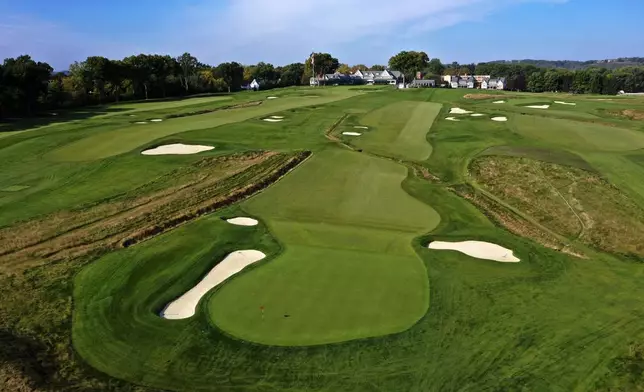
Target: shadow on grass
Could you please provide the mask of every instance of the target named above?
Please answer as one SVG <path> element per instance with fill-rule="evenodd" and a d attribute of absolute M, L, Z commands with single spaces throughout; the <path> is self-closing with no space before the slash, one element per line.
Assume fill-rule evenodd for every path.
<path fill-rule="evenodd" d="M 73 121 L 86 119 L 101 115 L 128 111 L 130 109 L 114 107 L 103 106 L 99 107 L 84 108 L 75 110 L 65 110 L 48 113 L 43 113 L 35 117 L 21 118 L 0 119 L 0 133 L 19 131 L 60 123 L 64 123 Z"/>

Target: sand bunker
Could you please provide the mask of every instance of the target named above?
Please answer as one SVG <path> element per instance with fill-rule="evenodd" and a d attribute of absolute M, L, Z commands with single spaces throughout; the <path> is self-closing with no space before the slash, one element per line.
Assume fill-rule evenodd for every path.
<path fill-rule="evenodd" d="M 370 129 L 366 126 L 354 126 L 355 129 Z"/>
<path fill-rule="evenodd" d="M 461 121 L 459 120 L 454 117 L 448 117 L 444 119 L 447 119 L 445 120 L 454 121 Z"/>
<path fill-rule="evenodd" d="M 164 120 L 162 119 L 152 119 L 149 121 L 154 122 L 161 122 Z"/>
<path fill-rule="evenodd" d="M 576 106 L 576 103 L 570 103 L 562 101 L 554 101 L 555 104 L 559 104 L 566 105 Z"/>
<path fill-rule="evenodd" d="M 250 218 L 246 217 L 235 217 L 237 218 L 227 219 L 227 222 L 234 225 L 243 226 L 254 226 L 258 225 L 259 222 L 255 219 Z"/>
<path fill-rule="evenodd" d="M 279 98 L 274 96 L 271 96 L 267 97 L 267 99 L 272 100 L 272 99 L 276 99 Z"/>
<path fill-rule="evenodd" d="M 270 118 L 275 119 L 283 119 L 286 117 L 282 116 L 270 116 Z"/>
<path fill-rule="evenodd" d="M 531 106 L 526 106 L 527 108 L 540 109 L 547 109 L 551 106 L 549 105 L 529 105 Z"/>
<path fill-rule="evenodd" d="M 429 244 L 428 248 L 439 250 L 455 250 L 475 258 L 503 262 L 519 262 L 520 260 L 513 255 L 513 251 L 498 245 L 486 242 L 475 241 L 451 242 L 435 241 Z"/>
<path fill-rule="evenodd" d="M 494 121 L 501 122 L 506 122 L 508 121 L 507 117 L 494 117 L 490 120 Z"/>
<path fill-rule="evenodd" d="M 185 155 L 196 154 L 201 152 L 213 150 L 215 147 L 211 146 L 199 145 L 187 145 L 178 143 L 180 144 L 173 144 L 161 146 L 157 147 L 153 149 L 142 151 L 141 155 Z"/>
<path fill-rule="evenodd" d="M 263 119 L 263 121 L 270 122 L 281 122 L 284 120 L 282 119 L 270 118 L 267 118 Z"/>
<path fill-rule="evenodd" d="M 470 114 L 474 112 L 469 111 L 459 108 L 452 108 L 449 114 Z"/>
<path fill-rule="evenodd" d="M 222 261 L 218 264 L 193 288 L 175 300 L 170 303 L 161 311 L 160 315 L 162 318 L 174 320 L 179 319 L 185 319 L 191 317 L 195 314 L 197 305 L 203 296 L 230 277 L 236 274 L 248 266 L 265 258 L 265 254 L 256 250 L 239 250 L 231 253 Z"/>
<path fill-rule="evenodd" d="M 139 122 L 134 123 L 136 124 L 147 124 L 147 122 L 143 121 L 139 121 Z"/>
<path fill-rule="evenodd" d="M 495 101 L 492 103 L 497 104 L 502 104 L 506 102 L 502 100 L 498 101 Z"/>
<path fill-rule="evenodd" d="M 341 134 L 348 136 L 360 136 L 363 134 L 356 132 L 344 132 Z"/>
<path fill-rule="evenodd" d="M 469 115 L 472 117 L 480 117 L 484 116 L 484 114 L 476 113 Z"/>

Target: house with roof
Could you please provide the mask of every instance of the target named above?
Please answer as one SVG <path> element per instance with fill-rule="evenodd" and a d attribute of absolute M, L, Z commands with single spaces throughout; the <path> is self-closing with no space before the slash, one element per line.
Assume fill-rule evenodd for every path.
<path fill-rule="evenodd" d="M 453 88 L 459 88 L 459 82 L 460 78 L 457 76 L 451 76 L 450 79 L 450 87 Z"/>
<path fill-rule="evenodd" d="M 434 80 L 414 79 L 409 85 L 409 87 L 414 88 L 422 88 L 435 87 L 436 85 L 436 81 Z"/>
<path fill-rule="evenodd" d="M 506 86 L 506 78 L 491 78 L 487 80 L 484 80 L 481 84 L 481 88 L 484 89 L 491 89 L 504 90 Z"/>
<path fill-rule="evenodd" d="M 393 70 L 385 70 L 381 71 L 375 70 L 358 70 L 351 76 L 362 81 L 362 83 L 370 85 L 377 84 L 384 84 L 395 85 L 403 81 L 403 75 L 401 72 Z"/>

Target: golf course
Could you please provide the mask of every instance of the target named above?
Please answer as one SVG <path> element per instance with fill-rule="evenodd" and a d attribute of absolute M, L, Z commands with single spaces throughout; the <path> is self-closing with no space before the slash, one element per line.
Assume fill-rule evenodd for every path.
<path fill-rule="evenodd" d="M 0 345 L 0 361 L 18 369 L 33 352 L 48 353 L 29 363 L 34 374 L 59 374 L 40 381 L 63 389 L 71 379 L 80 391 L 421 391 L 644 391 L 644 193 L 644 97 L 504 92 L 468 95 L 466 89 L 397 89 L 387 86 L 319 86 L 225 93 L 180 99 L 118 103 L 56 113 L 55 121 L 0 124 Z M 13 378 L 11 371 L 0 371 L 0 383 Z"/>

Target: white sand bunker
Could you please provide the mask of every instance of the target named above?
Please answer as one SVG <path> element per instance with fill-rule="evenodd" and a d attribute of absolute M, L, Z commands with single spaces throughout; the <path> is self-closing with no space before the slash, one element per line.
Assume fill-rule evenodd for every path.
<path fill-rule="evenodd" d="M 272 100 L 272 99 L 276 99 L 279 98 L 274 96 L 271 96 L 267 97 L 267 99 Z"/>
<path fill-rule="evenodd" d="M 493 121 L 502 122 L 506 122 L 508 121 L 507 117 L 494 117 L 490 119 Z"/>
<path fill-rule="evenodd" d="M 348 136 L 360 136 L 363 134 L 356 132 L 344 132 L 341 134 Z"/>
<path fill-rule="evenodd" d="M 265 254 L 256 250 L 239 250 L 231 253 L 222 261 L 217 265 L 193 288 L 175 300 L 170 303 L 161 311 L 160 316 L 166 319 L 185 319 L 191 317 L 195 314 L 197 305 L 202 297 L 215 287 L 219 285 L 230 277 L 236 274 L 246 267 L 265 258 Z"/>
<path fill-rule="evenodd" d="M 282 116 L 270 116 L 270 118 L 275 119 L 283 119 L 286 117 Z"/>
<path fill-rule="evenodd" d="M 480 117 L 484 116 L 484 114 L 476 113 L 469 115 L 472 117 Z"/>
<path fill-rule="evenodd" d="M 161 122 L 164 120 L 162 119 L 152 119 L 149 121 L 154 122 Z"/>
<path fill-rule="evenodd" d="M 139 121 L 139 122 L 134 123 L 136 124 L 147 124 L 147 122 L 143 121 Z"/>
<path fill-rule="evenodd" d="M 493 104 L 502 104 L 506 102 L 502 100 L 501 100 L 499 101 L 494 101 Z"/>
<path fill-rule="evenodd" d="M 270 118 L 267 118 L 263 119 L 263 121 L 270 122 L 281 122 L 284 120 L 282 119 Z"/>
<path fill-rule="evenodd" d="M 459 121 L 461 120 L 454 118 L 456 117 L 447 117 L 444 119 L 451 121 Z"/>
<path fill-rule="evenodd" d="M 554 101 L 555 104 L 559 104 L 566 105 L 576 106 L 576 103 L 570 103 L 562 101 Z"/>
<path fill-rule="evenodd" d="M 354 126 L 355 129 L 370 129 L 366 126 Z"/>
<path fill-rule="evenodd" d="M 469 111 L 459 108 L 452 108 L 449 114 L 470 114 L 474 112 Z"/>
<path fill-rule="evenodd" d="M 519 262 L 520 260 L 513 255 L 513 251 L 498 245 L 486 242 L 475 241 L 451 242 L 435 241 L 429 244 L 428 248 L 439 250 L 455 250 L 475 258 L 503 262 Z"/>
<path fill-rule="evenodd" d="M 254 226 L 258 225 L 259 222 L 255 219 L 250 218 L 246 217 L 235 217 L 237 218 L 227 219 L 227 222 L 234 225 L 243 226 Z"/>
<path fill-rule="evenodd" d="M 185 155 L 196 154 L 201 152 L 213 150 L 215 147 L 211 146 L 199 145 L 187 145 L 178 143 L 180 144 L 173 144 L 160 146 L 153 149 L 143 151 L 141 154 L 144 155 Z"/>
<path fill-rule="evenodd" d="M 547 109 L 551 106 L 549 105 L 529 105 L 531 106 L 526 106 L 527 108 L 538 109 Z"/>

